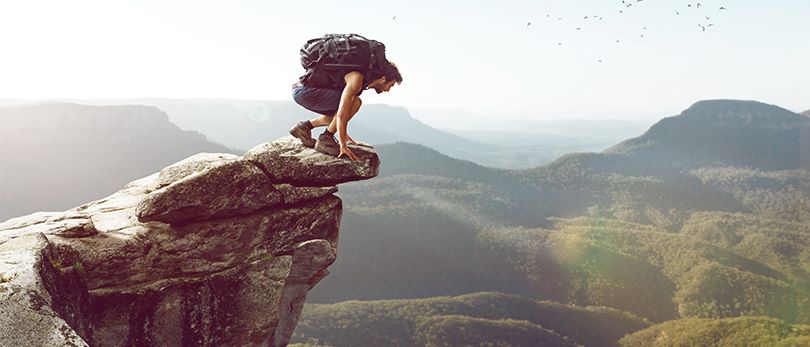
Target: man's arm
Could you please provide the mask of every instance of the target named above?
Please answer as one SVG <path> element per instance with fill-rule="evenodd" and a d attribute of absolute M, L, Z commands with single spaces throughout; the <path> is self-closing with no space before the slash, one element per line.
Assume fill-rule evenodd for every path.
<path fill-rule="evenodd" d="M 336 113 L 336 120 L 338 140 L 340 144 L 341 150 L 340 156 L 346 154 L 351 160 L 356 160 L 357 158 L 347 146 L 348 137 L 347 130 L 347 126 L 352 104 L 356 95 L 362 87 L 364 78 L 362 74 L 356 71 L 353 71 L 346 74 L 344 77 L 346 84 L 342 93 L 338 109 Z"/>

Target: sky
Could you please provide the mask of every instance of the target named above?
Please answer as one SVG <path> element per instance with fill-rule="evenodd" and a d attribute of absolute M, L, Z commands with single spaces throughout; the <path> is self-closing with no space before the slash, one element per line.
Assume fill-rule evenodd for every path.
<path fill-rule="evenodd" d="M 25 1 L 0 0 L 0 98 L 40 99 L 59 98 L 227 98 L 257 100 L 291 100 L 290 86 L 303 73 L 298 52 L 306 40 L 328 33 L 355 33 L 386 43 L 388 59 L 397 64 L 403 76 L 403 83 L 382 94 L 363 92 L 363 103 L 382 103 L 414 109 L 465 110 L 479 115 L 545 119 L 588 118 L 615 118 L 638 119 L 675 115 L 698 100 L 726 98 L 762 101 L 799 112 L 810 109 L 810 24 L 810 0 L 751 0 L 699 1 L 663 0 L 629 0 L 630 8 L 620 0 L 482 1 L 365 1 L 295 1 L 117 0 Z"/>

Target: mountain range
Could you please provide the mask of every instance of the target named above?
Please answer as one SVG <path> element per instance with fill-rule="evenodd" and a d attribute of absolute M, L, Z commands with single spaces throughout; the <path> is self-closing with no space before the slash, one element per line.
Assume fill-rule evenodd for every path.
<path fill-rule="evenodd" d="M 435 111 L 429 114 L 438 118 L 460 118 L 455 128 L 439 129 L 429 126 L 412 116 L 410 111 L 402 107 L 394 107 L 382 104 L 365 104 L 350 124 L 349 132 L 355 139 L 375 145 L 401 141 L 425 145 L 453 157 L 469 160 L 485 166 L 518 169 L 544 165 L 565 153 L 602 150 L 626 138 L 640 133 L 649 125 L 645 122 L 614 120 L 571 120 L 543 121 L 527 119 L 505 120 L 496 117 L 482 118 L 457 110 Z M 269 101 L 222 99 L 186 99 L 143 98 L 139 99 L 118 99 L 86 100 L 70 99 L 58 100 L 91 105 L 112 105 L 133 104 L 154 106 L 168 113 L 171 121 L 182 129 L 205 133 L 212 141 L 243 151 L 265 141 L 287 135 L 288 129 L 298 121 L 315 117 L 314 113 L 308 111 L 291 101 Z M 316 129 L 312 135 L 316 136 L 322 130 Z"/>
<path fill-rule="evenodd" d="M 309 293 L 308 302 L 321 304 L 305 311 L 300 326 L 317 326 L 317 320 L 348 316 L 345 324 L 322 331 L 310 330 L 304 337 L 327 344 L 362 345 L 372 340 L 358 339 L 356 328 L 383 332 L 404 324 L 409 327 L 398 341 L 459 341 L 452 332 L 465 326 L 493 331 L 523 331 L 515 336 L 534 336 L 580 343 L 588 331 L 568 331 L 509 313 L 496 317 L 461 311 L 439 311 L 432 305 L 448 305 L 446 300 L 411 301 L 431 297 L 493 291 L 536 302 L 555 302 L 582 308 L 602 306 L 647 322 L 637 336 L 616 342 L 650 341 L 649 331 L 660 333 L 661 325 L 694 328 L 697 318 L 717 322 L 742 316 L 767 316 L 774 320 L 736 321 L 713 325 L 715 334 L 731 327 L 765 325 L 804 331 L 810 309 L 810 178 L 808 166 L 810 118 L 773 105 L 741 100 L 706 100 L 695 103 L 676 116 L 663 118 L 642 134 L 597 153 L 569 153 L 544 166 L 520 170 L 498 169 L 451 157 L 425 145 L 399 142 L 375 146 L 382 162 L 378 179 L 342 185 L 339 194 L 344 204 L 339 255 L 328 276 Z M 110 169 L 131 170 L 131 152 L 96 152 L 120 138 L 93 126 L 77 128 L 70 139 L 53 142 L 54 134 L 81 122 L 71 117 L 53 129 L 41 124 L 48 118 L 28 115 L 5 125 L 2 136 L 3 159 L 23 156 L 20 148 L 30 148 L 24 157 L 45 165 L 48 176 L 21 164 L 4 167 L 3 184 L 11 167 L 22 169 L 13 182 L 16 188 L 9 201 L 44 201 L 64 201 L 74 197 L 51 194 L 65 185 L 55 185 L 31 195 L 44 180 L 52 179 L 55 166 L 66 180 L 83 174 L 74 186 L 84 190 L 107 176 L 128 174 Z M 169 149 L 167 142 L 188 133 L 172 126 L 167 116 L 153 107 L 123 106 L 114 109 L 71 105 L 65 114 L 80 118 L 83 113 L 129 110 L 153 121 L 127 121 L 125 132 L 145 135 L 125 143 Z M 53 150 L 71 143 L 83 143 L 80 165 L 96 170 L 75 171 L 76 155 Z M 374 305 L 391 306 L 388 300 L 398 300 L 403 316 L 380 315 Z M 193 151 L 229 151 L 222 146 L 202 141 Z M 490 312 L 493 304 L 477 300 L 473 312 Z M 347 300 L 383 300 L 369 306 L 342 304 Z M 425 321 L 405 313 L 420 306 Z M 160 155 L 144 153 L 140 156 L 145 163 Z M 148 135 L 153 129 L 164 129 L 165 136 Z"/>
<path fill-rule="evenodd" d="M 546 166 L 527 170 L 497 170 L 450 158 L 423 146 L 399 143 L 377 147 L 384 164 L 378 179 L 345 186 L 339 193 L 346 203 L 341 240 L 344 250 L 331 269 L 332 275 L 311 291 L 310 302 L 335 303 L 315 305 L 302 316 L 301 342 L 313 339 L 336 347 L 357 331 L 384 331 L 395 326 L 393 318 L 368 312 L 344 322 L 345 330 L 315 329 L 316 323 L 345 317 L 346 300 L 379 300 L 386 292 L 391 298 L 368 305 L 404 304 L 403 313 L 428 304 L 414 302 L 426 292 L 445 295 L 494 290 L 523 297 L 583 306 L 606 306 L 660 324 L 649 327 L 660 334 L 662 327 L 688 328 L 677 336 L 686 340 L 715 341 L 716 336 L 728 336 L 727 344 L 746 340 L 745 330 L 766 341 L 810 337 L 810 290 L 810 176 L 806 168 L 810 119 L 776 106 L 751 101 L 709 100 L 695 103 L 680 114 L 663 119 L 641 135 L 602 152 L 569 154 Z M 461 336 L 409 329 L 410 338 L 469 343 Z M 455 329 L 481 327 L 485 314 L 467 312 L 452 320 Z M 659 343 L 643 330 L 616 343 L 627 345 Z M 576 342 L 587 329 L 568 333 L 540 324 L 558 335 Z M 747 325 L 786 327 L 797 334 L 781 335 Z M 413 318 L 417 327 L 441 322 L 424 313 Z M 710 319 L 712 331 L 698 332 L 695 319 Z M 728 320 L 740 316 L 767 316 L 771 319 Z M 362 344 L 372 340 L 353 338 L 351 343 Z M 412 340 L 401 339 L 397 343 L 410 346 Z M 445 277 L 460 285 L 446 286 Z"/>

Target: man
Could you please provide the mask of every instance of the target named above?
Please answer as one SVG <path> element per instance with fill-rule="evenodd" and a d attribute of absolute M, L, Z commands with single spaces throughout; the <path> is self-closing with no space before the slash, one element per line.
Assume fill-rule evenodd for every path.
<path fill-rule="evenodd" d="M 306 147 L 313 147 L 316 151 L 338 157 L 346 156 L 351 160 L 357 160 L 356 156 L 347 145 L 351 143 L 358 143 L 347 134 L 348 123 L 361 107 L 362 101 L 359 96 L 364 90 L 373 89 L 379 94 L 383 92 L 388 92 L 393 85 L 402 83 L 402 77 L 395 64 L 386 61 L 379 72 L 373 71 L 348 71 L 343 77 L 344 84 L 341 89 L 310 87 L 304 86 L 300 82 L 293 85 L 293 98 L 298 104 L 311 111 L 322 116 L 300 122 L 290 129 L 290 134 L 301 140 Z M 320 135 L 316 142 L 311 135 L 311 129 L 321 126 L 327 126 L 326 130 Z M 334 134 L 338 134 L 338 141 L 334 139 Z"/>

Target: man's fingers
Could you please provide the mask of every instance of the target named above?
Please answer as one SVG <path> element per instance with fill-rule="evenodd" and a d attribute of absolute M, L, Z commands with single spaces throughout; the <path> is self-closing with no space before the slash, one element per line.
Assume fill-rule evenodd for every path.
<path fill-rule="evenodd" d="M 355 155 L 349 147 L 345 147 L 341 152 L 343 152 L 349 159 L 353 160 L 357 160 L 357 155 Z"/>
<path fill-rule="evenodd" d="M 358 160 L 357 156 L 347 147 L 342 147 L 338 156 L 339 157 L 340 157 L 345 154 L 350 160 Z"/>

